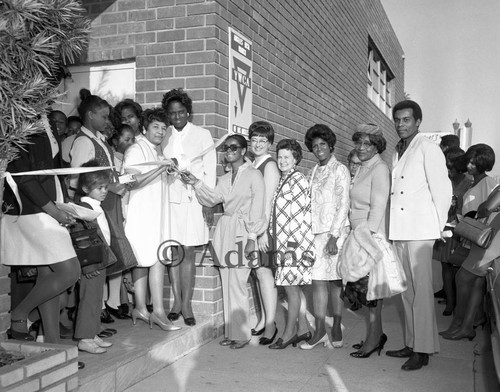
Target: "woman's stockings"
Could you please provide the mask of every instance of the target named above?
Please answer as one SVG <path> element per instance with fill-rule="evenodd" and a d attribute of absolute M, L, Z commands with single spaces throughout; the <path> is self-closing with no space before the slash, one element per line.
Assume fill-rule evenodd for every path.
<path fill-rule="evenodd" d="M 60 338 L 59 335 L 59 295 L 65 290 L 72 286 L 78 279 L 80 275 L 80 265 L 77 259 L 73 258 L 59 263 L 37 267 L 38 273 L 38 277 L 35 285 L 29 293 L 12 312 L 11 317 L 13 321 L 26 319 L 31 311 L 37 307 L 39 308 L 44 329 L 45 342 L 52 343 L 58 343 Z"/>

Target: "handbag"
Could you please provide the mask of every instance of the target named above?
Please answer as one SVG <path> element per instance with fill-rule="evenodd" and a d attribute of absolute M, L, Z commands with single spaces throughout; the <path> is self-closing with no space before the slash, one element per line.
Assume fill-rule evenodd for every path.
<path fill-rule="evenodd" d="M 97 227 L 83 220 L 78 220 L 74 225 L 70 227 L 70 234 L 75 252 L 82 268 L 89 265 L 101 263 L 101 262 L 105 261 L 106 253 L 106 245 L 101 237 L 99 236 Z"/>
<path fill-rule="evenodd" d="M 383 235 L 374 232 L 373 237 L 382 251 L 382 258 L 374 265 L 369 274 L 368 281 L 367 296 L 367 300 L 373 300 L 377 299 L 388 298 L 406 291 L 407 287 L 407 281 L 403 266 L 393 245 L 388 242 Z"/>
<path fill-rule="evenodd" d="M 457 225 L 454 233 L 470 241 L 476 245 L 484 249 L 488 248 L 497 231 L 487 224 L 472 218 L 468 217 L 464 217 Z"/>

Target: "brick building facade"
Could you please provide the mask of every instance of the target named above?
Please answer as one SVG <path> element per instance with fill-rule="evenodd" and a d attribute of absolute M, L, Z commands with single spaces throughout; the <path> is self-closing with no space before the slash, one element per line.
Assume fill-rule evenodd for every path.
<path fill-rule="evenodd" d="M 326 123 L 337 135 L 336 157 L 343 162 L 353 146 L 351 136 L 356 124 L 363 122 L 377 123 L 384 129 L 388 144 L 387 159 L 394 146 L 397 137 L 388 113 L 393 104 L 404 98 L 404 62 L 402 49 L 379 0 L 280 0 L 276 1 L 258 0 L 81 0 L 93 21 L 88 48 L 81 60 L 81 64 L 104 64 L 124 61 L 135 62 L 135 100 L 147 107 L 159 105 L 163 94 L 171 88 L 184 87 L 193 99 L 194 123 L 210 130 L 216 139 L 227 132 L 228 106 L 228 28 L 233 27 L 253 42 L 253 119 L 270 121 L 277 132 L 277 140 L 287 136 L 302 141 L 306 130 L 315 123 Z M 221 313 L 220 294 L 213 290 L 219 276 L 209 267 L 198 271 L 194 310 Z M 9 323 L 7 312 L 9 303 L 5 285 L 7 268 L 0 270 L 0 313 L 0 329 L 5 331 Z M 311 153 L 306 152 L 301 166 L 305 170 L 316 163 Z"/>

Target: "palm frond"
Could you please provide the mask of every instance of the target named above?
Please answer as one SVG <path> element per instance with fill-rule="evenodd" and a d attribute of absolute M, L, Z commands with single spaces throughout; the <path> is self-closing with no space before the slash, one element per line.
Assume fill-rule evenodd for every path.
<path fill-rule="evenodd" d="M 44 129 L 39 119 L 41 113 L 45 113 L 50 103 L 58 99 L 61 95 L 53 84 L 57 77 L 61 65 L 73 62 L 86 46 L 91 22 L 85 15 L 85 10 L 77 0 L 0 0 L 0 56 L 2 63 L 0 70 L 0 159 L 14 160 L 20 148 L 29 141 L 30 136 Z"/>

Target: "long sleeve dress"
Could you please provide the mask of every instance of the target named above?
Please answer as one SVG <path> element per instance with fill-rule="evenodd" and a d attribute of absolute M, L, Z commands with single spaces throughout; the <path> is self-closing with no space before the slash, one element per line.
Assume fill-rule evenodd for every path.
<path fill-rule="evenodd" d="M 216 153 L 215 149 L 210 150 L 214 143 L 210 131 L 188 122 L 181 132 L 177 131 L 174 126 L 169 126 L 165 138 L 162 143 L 163 155 L 168 158 L 176 158 L 181 170 L 188 170 L 210 188 L 214 188 L 216 183 Z M 190 185 L 183 184 L 178 175 L 169 176 L 168 186 L 169 200 L 169 214 L 171 221 L 171 239 L 175 240 L 186 246 L 196 246 L 206 244 L 208 240 L 208 228 L 203 216 L 202 207 L 198 201 Z M 204 155 L 200 156 L 204 151 Z"/>
<path fill-rule="evenodd" d="M 317 254 L 312 273 L 313 280 L 336 280 L 341 279 L 337 269 L 338 259 L 343 243 L 349 232 L 349 220 L 348 222 L 350 175 L 349 170 L 332 155 L 328 163 L 323 166 L 318 165 L 312 170 L 311 179 L 312 231 L 315 235 L 314 243 Z M 327 254 L 324 250 L 330 235 L 337 238 L 338 253 L 334 255 Z"/>
<path fill-rule="evenodd" d="M 376 233 L 382 237 L 384 241 L 377 237 L 373 239 L 381 251 L 382 257 L 390 257 L 384 252 L 386 240 L 387 225 L 386 214 L 390 189 L 390 172 L 388 166 L 381 158 L 378 153 L 370 159 L 362 163 L 354 178 L 350 194 L 351 211 L 350 220 L 352 229 L 354 230 L 363 223 L 367 223 L 367 228 L 371 232 Z M 367 300 L 368 292 L 369 277 L 365 276 L 356 282 L 347 282 L 345 289 L 345 296 L 349 299 L 351 303 L 373 307 L 377 305 L 377 300 Z M 350 261 L 344 259 L 340 262 L 345 263 Z M 349 245 L 346 244 L 346 251 Z"/>
<path fill-rule="evenodd" d="M 273 200 L 273 208 L 274 212 L 270 227 L 276 242 L 277 260 L 275 283 L 280 286 L 305 285 L 312 283 L 312 266 L 315 255 L 313 243 L 314 239 L 311 229 L 311 200 L 309 196 L 309 184 L 304 175 L 297 170 L 281 179 Z M 294 256 L 290 258 L 285 257 L 285 252 L 294 248 Z"/>

